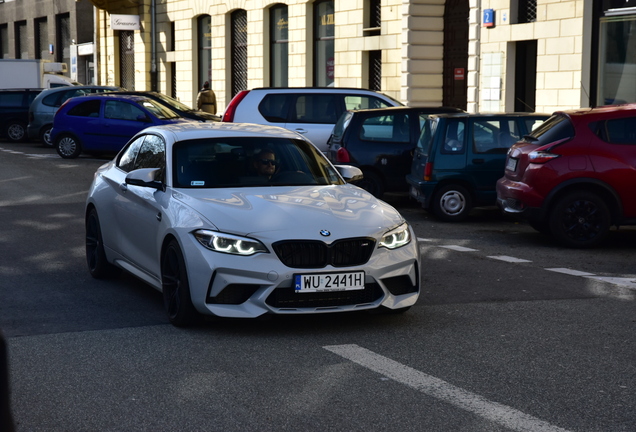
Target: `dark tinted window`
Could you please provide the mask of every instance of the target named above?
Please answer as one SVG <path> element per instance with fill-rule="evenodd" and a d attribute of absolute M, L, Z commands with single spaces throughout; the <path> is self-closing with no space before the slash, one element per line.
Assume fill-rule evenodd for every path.
<path fill-rule="evenodd" d="M 565 139 L 572 138 L 574 137 L 575 133 L 573 126 L 567 117 L 563 115 L 553 115 L 529 134 L 526 139 L 528 141 L 541 146 Z"/>
<path fill-rule="evenodd" d="M 420 136 L 417 143 L 417 148 L 420 154 L 424 156 L 429 156 L 430 148 L 432 144 L 432 140 L 435 135 L 439 122 L 439 119 L 435 117 L 428 119 L 424 124 L 421 131 Z"/>
<path fill-rule="evenodd" d="M 2 92 L 0 95 L 0 106 L 9 107 L 18 107 L 22 106 L 23 96 L 23 92 Z"/>
<path fill-rule="evenodd" d="M 64 92 L 54 92 L 42 98 L 42 104 L 47 106 L 54 107 L 58 107 L 61 105 L 60 100 Z"/>
<path fill-rule="evenodd" d="M 410 136 L 409 117 L 405 114 L 392 114 L 390 115 L 382 115 L 366 118 L 363 123 L 360 133 L 360 139 L 371 141 L 396 142 L 402 143 L 410 141 Z"/>
<path fill-rule="evenodd" d="M 99 114 L 101 102 L 100 100 L 88 100 L 90 101 L 83 102 L 70 109 L 68 112 L 68 116 L 93 117 L 99 117 Z"/>
<path fill-rule="evenodd" d="M 136 121 L 141 115 L 144 119 L 146 116 L 144 112 L 136 106 L 127 102 L 125 102 L 114 100 L 108 100 L 105 104 L 105 113 L 104 117 L 108 119 L 121 120 L 125 120 Z"/>
<path fill-rule="evenodd" d="M 307 95 L 299 95 L 297 98 L 290 115 L 289 122 L 296 123 L 335 124 L 338 119 L 338 113 L 337 96 L 329 94 L 311 94 Z"/>
<path fill-rule="evenodd" d="M 443 154 L 461 154 L 465 153 L 466 144 L 465 146 L 466 136 L 465 132 L 466 126 L 464 120 L 448 119 L 446 126 L 442 131 L 438 131 L 438 133 L 443 133 L 443 139 L 441 142 L 441 147 L 440 152 Z"/>
<path fill-rule="evenodd" d="M 346 110 L 359 109 L 384 108 L 389 107 L 394 105 L 388 104 L 381 99 L 373 96 L 347 95 L 344 98 L 345 108 Z M 396 105 L 400 105 L 402 104 L 396 101 Z"/>
<path fill-rule="evenodd" d="M 590 125 L 590 126 L 599 138 L 607 142 L 615 144 L 636 144 L 636 118 L 632 117 L 615 119 L 596 122 Z"/>
<path fill-rule="evenodd" d="M 276 123 L 282 123 L 286 122 L 287 115 L 289 107 L 289 97 L 285 94 L 270 94 L 265 96 L 259 106 L 259 111 L 264 118 L 269 122 Z"/>

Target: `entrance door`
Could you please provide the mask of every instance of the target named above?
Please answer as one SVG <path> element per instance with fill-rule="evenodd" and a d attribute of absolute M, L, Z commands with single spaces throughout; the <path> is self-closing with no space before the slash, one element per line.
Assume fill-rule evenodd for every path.
<path fill-rule="evenodd" d="M 531 40 L 529 41 L 522 41 L 516 42 L 515 75 L 515 99 L 514 108 L 515 112 L 535 112 L 536 82 L 537 48 L 537 40 Z"/>
<path fill-rule="evenodd" d="M 468 60 L 468 36 L 469 2 L 465 0 L 446 0 L 444 18 L 444 40 L 443 81 L 443 106 L 455 107 L 466 110 L 467 106 L 467 87 L 466 80 Z"/>

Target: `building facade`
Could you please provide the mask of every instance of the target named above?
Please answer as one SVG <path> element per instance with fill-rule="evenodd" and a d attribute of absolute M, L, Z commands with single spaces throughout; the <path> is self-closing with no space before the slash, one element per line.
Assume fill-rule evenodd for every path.
<path fill-rule="evenodd" d="M 66 75 L 82 83 L 93 83 L 95 76 L 94 60 L 93 56 L 94 50 L 94 9 L 89 0 L 62 0 L 50 1 L 28 0 L 0 0 L 0 58 L 23 59 L 40 59 L 67 64 L 68 70 Z"/>
<path fill-rule="evenodd" d="M 636 0 L 224 0 L 90 0 L 96 9 L 84 16 L 96 18 L 94 28 L 88 28 L 88 18 L 79 25 L 80 10 L 90 5 L 87 0 L 50 2 L 44 8 L 27 6 L 35 0 L 0 1 L 0 46 L 5 57 L 46 55 L 45 44 L 37 32 L 59 41 L 58 14 L 69 13 L 71 37 L 81 43 L 95 35 L 95 58 L 99 69 L 96 82 L 139 90 L 158 90 L 192 106 L 204 81 L 210 81 L 221 110 L 239 90 L 265 86 L 318 86 L 363 87 L 381 91 L 411 106 L 457 106 L 470 112 L 521 111 L 551 112 L 555 110 L 636 101 L 636 32 Z M 56 5 L 67 2 L 76 4 L 75 11 L 65 12 Z"/>

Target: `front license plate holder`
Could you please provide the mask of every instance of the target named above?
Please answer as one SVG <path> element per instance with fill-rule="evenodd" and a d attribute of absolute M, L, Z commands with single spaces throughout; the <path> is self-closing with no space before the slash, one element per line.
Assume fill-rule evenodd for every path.
<path fill-rule="evenodd" d="M 518 160 L 513 158 L 508 158 L 507 162 L 506 163 L 506 169 L 510 171 L 516 171 Z"/>
<path fill-rule="evenodd" d="M 298 274 L 294 275 L 294 287 L 296 293 L 314 293 L 339 291 L 360 290 L 365 288 L 364 282 L 365 278 L 364 270 L 359 272 L 344 272 L 322 273 L 316 273 Z"/>

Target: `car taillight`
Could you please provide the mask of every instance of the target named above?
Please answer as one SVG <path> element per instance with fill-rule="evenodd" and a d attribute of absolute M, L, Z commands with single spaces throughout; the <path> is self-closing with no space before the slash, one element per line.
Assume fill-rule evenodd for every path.
<path fill-rule="evenodd" d="M 425 164 L 423 180 L 426 181 L 430 181 L 432 180 L 433 164 L 432 162 L 428 162 Z"/>
<path fill-rule="evenodd" d="M 348 152 L 344 147 L 341 147 L 337 150 L 336 155 L 336 161 L 339 163 L 349 163 L 350 161 L 350 156 Z"/>
<path fill-rule="evenodd" d="M 242 100 L 246 97 L 250 90 L 243 90 L 238 93 L 230 102 L 224 113 L 222 120 L 224 122 L 233 122 L 237 107 Z"/>
<path fill-rule="evenodd" d="M 554 159 L 560 157 L 560 155 L 551 153 L 544 151 L 534 151 L 528 154 L 528 163 L 543 164 Z"/>

